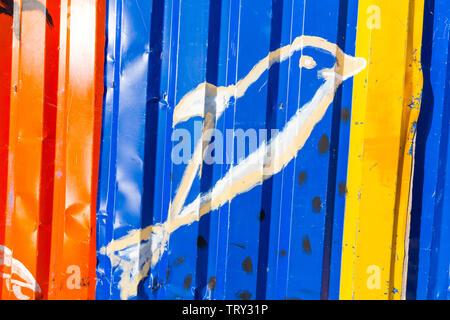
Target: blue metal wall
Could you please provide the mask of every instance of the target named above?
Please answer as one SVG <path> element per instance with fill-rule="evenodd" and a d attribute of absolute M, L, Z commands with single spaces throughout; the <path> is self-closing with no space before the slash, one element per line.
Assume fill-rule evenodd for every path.
<path fill-rule="evenodd" d="M 0 0 L 0 249 L 0 299 L 362 299 L 450 299 L 450 191 L 449 187 L 450 71 L 450 0 L 61 0 Z M 216 163 L 207 162 L 213 145 Z M 205 138 L 209 129 L 215 129 L 214 139 Z M 242 154 L 238 154 L 241 141 L 248 142 Z"/>
<path fill-rule="evenodd" d="M 338 298 L 344 210 L 352 85 L 351 80 L 344 83 L 322 121 L 317 125 L 299 155 L 277 175 L 190 225 L 179 228 L 171 235 L 167 250 L 158 263 L 147 272 L 143 270 L 150 257 L 144 240 L 131 249 L 134 253 L 108 251 L 105 246 L 135 231 L 142 234 L 146 227 L 164 222 L 186 166 L 173 164 L 170 159 L 174 142 L 171 138 L 174 107 L 189 92 L 205 81 L 218 86 L 233 85 L 249 73 L 256 63 L 278 48 L 291 44 L 298 35 L 315 35 L 337 44 L 348 54 L 354 54 L 358 0 L 291 1 L 275 0 L 238 0 L 130 1 L 110 0 L 107 19 L 106 86 L 102 141 L 97 230 L 98 264 L 97 299 L 305 299 Z M 282 129 L 299 108 L 311 100 L 321 83 L 316 72 L 301 71 L 299 67 L 300 53 L 262 73 L 243 98 L 230 101 L 230 105 L 216 122 L 217 129 Z M 204 164 L 201 177 L 194 180 L 186 204 L 211 189 L 231 168 L 230 164 Z M 334 56 L 306 47 L 304 53 L 314 57 L 322 69 L 333 66 Z M 141 273 L 136 289 L 126 293 L 121 283 L 122 277 L 134 273 Z M 110 256 L 116 254 L 133 263 L 135 270 L 125 274 L 122 262 L 114 263 Z M 175 126 L 193 132 L 195 118 Z"/>
<path fill-rule="evenodd" d="M 450 31 L 448 27 L 448 19 L 450 15 L 450 2 L 441 0 L 430 0 L 425 2 L 424 30 L 422 63 L 424 75 L 424 84 L 422 110 L 417 127 L 417 139 L 415 172 L 413 189 L 412 216 L 409 269 L 408 278 L 408 299 L 433 299 L 446 300 L 450 299 L 450 275 L 449 271 L 450 261 L 450 159 L 448 155 L 449 148 L 450 110 L 450 70 L 448 66 L 449 57 Z"/>
<path fill-rule="evenodd" d="M 185 129 L 194 135 L 191 147 L 193 152 L 200 136 L 196 132 L 197 116 L 173 126 L 174 108 L 203 82 L 211 83 L 213 90 L 234 85 L 251 71 L 259 61 L 303 35 L 313 35 L 338 45 L 346 53 L 354 57 L 358 27 L 365 24 L 358 15 L 366 11 L 358 0 L 200 0 L 134 1 L 108 0 L 104 107 L 97 224 L 97 299 L 340 299 L 341 264 L 353 90 L 352 80 L 345 81 L 338 90 L 330 107 L 296 157 L 277 174 L 193 222 L 177 228 L 166 238 L 157 229 L 170 220 L 169 213 L 188 166 L 175 164 L 171 159 L 177 139 L 172 139 L 173 130 Z M 407 299 L 449 299 L 450 255 L 448 186 L 449 104 L 449 73 L 448 68 L 450 3 L 443 0 L 425 0 L 422 59 L 424 83 L 422 109 L 417 128 L 407 280 Z M 321 50 L 305 48 L 300 53 L 267 69 L 242 97 L 230 99 L 228 107 L 215 119 L 215 128 L 223 132 L 227 129 L 283 129 L 296 112 L 311 100 L 322 83 L 315 71 L 298 68 L 301 55 L 313 56 L 320 69 L 333 67 L 334 57 Z M 198 196 L 207 194 L 237 164 L 236 160 L 233 164 L 203 164 L 186 195 L 185 204 L 194 203 Z M 157 246 L 164 247 L 158 260 L 151 261 Z"/>

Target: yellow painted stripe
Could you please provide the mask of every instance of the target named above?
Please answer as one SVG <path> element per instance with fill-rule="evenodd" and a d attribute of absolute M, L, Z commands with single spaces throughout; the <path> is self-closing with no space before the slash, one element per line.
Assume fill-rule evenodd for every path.
<path fill-rule="evenodd" d="M 369 68 L 355 77 L 349 159 L 348 182 L 348 194 L 345 215 L 340 295 L 340 299 L 400 299 L 404 290 L 405 252 L 406 234 L 409 217 L 410 184 L 412 177 L 412 169 L 414 130 L 419 111 L 422 83 L 420 67 L 420 58 L 424 0 L 399 0 L 395 1 L 375 0 L 360 0 L 356 50 L 356 56 L 367 58 Z"/>

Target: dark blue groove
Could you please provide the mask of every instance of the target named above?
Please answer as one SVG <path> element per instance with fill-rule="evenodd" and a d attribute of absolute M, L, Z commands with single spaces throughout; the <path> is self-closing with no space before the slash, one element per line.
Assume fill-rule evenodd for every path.
<path fill-rule="evenodd" d="M 334 216 L 337 181 L 338 161 L 339 143 L 341 132 L 341 114 L 342 110 L 343 88 L 341 85 L 337 91 L 333 105 L 332 123 L 330 145 L 330 153 L 328 177 L 327 209 L 325 223 L 322 276 L 321 295 L 321 300 L 328 300 L 330 292 L 331 254 L 333 234 Z M 347 31 L 347 16 L 349 8 L 349 4 L 348 0 L 341 0 L 339 8 L 338 28 L 337 37 L 338 41 L 337 45 L 344 51 L 346 47 Z"/>

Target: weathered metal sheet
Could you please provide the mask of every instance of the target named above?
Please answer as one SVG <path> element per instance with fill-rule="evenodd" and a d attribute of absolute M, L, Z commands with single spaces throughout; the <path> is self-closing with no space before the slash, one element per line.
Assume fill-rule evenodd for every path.
<path fill-rule="evenodd" d="M 0 35 L 2 61 L 1 110 L 2 120 L 0 166 L 1 187 L 0 226 L 0 270 L 2 277 L 0 297 L 4 299 L 85 299 L 94 297 L 95 283 L 95 213 L 97 176 L 103 82 L 104 9 L 100 1 L 44 1 L 25 0 L 9 1 L 0 1 L 2 31 Z"/>

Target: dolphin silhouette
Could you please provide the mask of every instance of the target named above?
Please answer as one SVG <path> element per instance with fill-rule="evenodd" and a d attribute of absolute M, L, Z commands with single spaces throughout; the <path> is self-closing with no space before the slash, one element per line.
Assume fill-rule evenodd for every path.
<path fill-rule="evenodd" d="M 226 203 L 231 201 L 238 195 L 249 191 L 279 172 L 294 159 L 306 142 L 317 123 L 321 121 L 332 102 L 339 86 L 346 80 L 354 76 L 366 68 L 366 59 L 353 57 L 344 53 L 337 45 L 319 37 L 307 36 L 299 36 L 291 44 L 273 51 L 265 58 L 258 62 L 246 76 L 235 84 L 227 87 L 218 87 L 206 82 L 199 85 L 181 99 L 174 109 L 173 126 L 195 117 L 204 118 L 204 129 L 209 128 L 213 125 L 213 113 L 218 120 L 228 106 L 231 98 L 238 99 L 244 96 L 251 85 L 276 63 L 280 63 L 288 59 L 295 53 L 307 47 L 330 53 L 335 59 L 334 67 L 318 70 L 318 77 L 324 80 L 323 84 L 319 87 L 311 101 L 298 110 L 286 124 L 282 131 L 268 142 L 263 144 L 255 151 L 237 165 L 232 167 L 207 193 L 199 195 L 192 203 L 185 205 L 185 201 L 195 178 L 200 169 L 203 159 L 202 137 L 196 146 L 192 158 L 187 167 L 174 198 L 169 207 L 168 219 L 163 223 L 156 224 L 143 229 L 132 230 L 125 236 L 112 242 L 100 249 L 100 253 L 108 256 L 113 266 L 119 268 L 122 272 L 119 284 L 122 300 L 136 295 L 139 282 L 147 276 L 151 267 L 156 265 L 166 250 L 170 235 L 179 228 L 200 220 L 203 216 L 219 208 Z M 314 69 L 317 63 L 310 56 L 301 56 L 299 68 Z M 139 259 L 143 256 L 147 259 Z"/>

